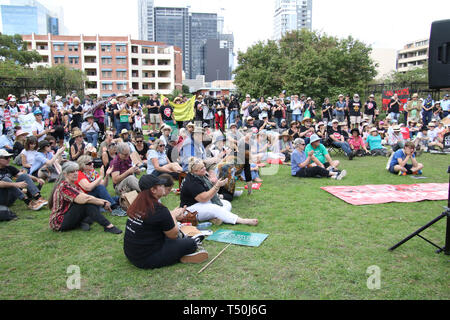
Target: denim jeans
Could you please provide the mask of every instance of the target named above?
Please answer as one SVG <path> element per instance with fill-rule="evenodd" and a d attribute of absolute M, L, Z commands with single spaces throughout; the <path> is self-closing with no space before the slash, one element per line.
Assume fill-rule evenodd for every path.
<path fill-rule="evenodd" d="M 424 111 L 422 112 L 423 122 L 424 125 L 427 126 L 431 120 L 433 115 L 433 111 L 431 110 L 429 111 Z"/>
<path fill-rule="evenodd" d="M 292 114 L 292 121 L 294 121 L 301 122 L 303 119 L 302 114 Z"/>
<path fill-rule="evenodd" d="M 123 129 L 127 129 L 129 132 L 131 129 L 131 127 L 129 122 L 121 122 L 117 120 L 116 121 L 117 135 L 121 135 L 120 134 Z"/>
<path fill-rule="evenodd" d="M 118 204 L 112 197 L 109 193 L 104 185 L 98 185 L 95 189 L 88 193 L 88 194 L 97 198 L 105 200 L 111 203 L 111 207 L 113 207 Z"/>
<path fill-rule="evenodd" d="M 97 132 L 90 132 L 86 133 L 86 138 L 88 142 L 88 143 L 92 144 L 95 148 L 97 148 L 98 134 Z"/>
<path fill-rule="evenodd" d="M 344 151 L 347 156 L 351 154 L 352 152 L 352 151 L 348 143 L 346 142 L 333 142 L 332 144 L 340 148 Z"/>
<path fill-rule="evenodd" d="M 18 199 L 24 200 L 25 196 L 19 188 L 12 187 L 10 188 L 0 188 L 0 205 L 10 206 Z M 20 174 L 16 180 L 16 182 L 27 182 L 27 195 L 29 199 L 33 198 L 41 192 L 39 190 L 33 182 L 30 176 L 26 174 Z M 14 182 L 9 178 L 5 177 L 0 181 L 7 182 Z"/>
<path fill-rule="evenodd" d="M 231 124 L 235 122 L 236 117 L 238 114 L 237 110 L 234 110 L 229 113 L 228 122 L 228 128 L 229 128 Z"/>
<path fill-rule="evenodd" d="M 391 112 L 389 115 L 391 119 L 391 120 L 395 120 L 398 121 L 399 119 L 400 113 L 397 113 Z"/>

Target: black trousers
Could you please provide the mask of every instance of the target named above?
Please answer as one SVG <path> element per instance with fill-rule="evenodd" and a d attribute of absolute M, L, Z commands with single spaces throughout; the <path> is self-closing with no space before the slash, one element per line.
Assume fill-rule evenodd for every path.
<path fill-rule="evenodd" d="M 321 167 L 315 166 L 317 167 L 308 168 L 304 168 L 298 171 L 296 175 L 296 177 L 306 178 L 319 177 L 329 177 L 329 171 Z"/>
<path fill-rule="evenodd" d="M 145 258 L 140 261 L 136 261 L 132 259 L 127 255 L 127 245 L 125 242 L 124 249 L 125 254 L 132 264 L 139 268 L 144 269 L 155 269 L 163 267 L 172 265 L 178 263 L 183 256 L 191 254 L 195 252 L 197 248 L 197 244 L 194 240 L 190 238 L 176 239 L 175 240 L 166 238 L 164 243 L 161 249 Z"/>
<path fill-rule="evenodd" d="M 78 228 L 82 222 L 90 224 L 94 222 L 100 223 L 99 224 L 104 227 L 110 225 L 110 222 L 101 214 L 98 206 L 90 204 L 86 204 L 82 205 L 74 203 L 64 215 L 64 219 L 62 223 L 60 231 L 64 232 Z"/>

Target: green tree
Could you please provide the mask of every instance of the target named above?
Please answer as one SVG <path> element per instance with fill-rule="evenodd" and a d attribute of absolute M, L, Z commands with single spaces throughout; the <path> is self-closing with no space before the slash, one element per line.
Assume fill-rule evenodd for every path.
<path fill-rule="evenodd" d="M 408 85 L 414 83 L 428 83 L 428 64 L 426 63 L 421 67 L 417 68 L 404 72 L 393 71 L 383 79 L 383 82 L 388 84 L 393 83 L 402 84 L 406 84 Z"/>
<path fill-rule="evenodd" d="M 71 69 L 64 65 L 58 65 L 49 68 L 39 67 L 33 70 L 32 81 L 40 81 L 46 87 L 52 90 L 55 95 L 59 95 L 64 96 L 71 93 L 72 90 L 82 91 L 84 87 L 84 84 L 87 80 L 87 76 L 83 71 L 75 69 Z M 83 92 L 78 92 L 79 95 Z"/>
<path fill-rule="evenodd" d="M 0 34 L 0 60 L 5 61 L 11 61 L 17 64 L 24 66 L 37 62 L 41 62 L 42 58 L 35 50 L 31 51 L 28 51 L 26 46 L 25 46 L 21 36 L 17 34 L 12 36 Z"/>
<path fill-rule="evenodd" d="M 376 66 L 369 56 L 372 49 L 363 43 L 350 37 L 344 39 L 340 39 L 315 32 L 302 30 L 288 33 L 278 42 L 272 41 L 265 43 L 260 42 L 248 49 L 245 53 L 239 52 L 238 61 L 239 65 L 235 71 L 235 83 L 241 93 L 248 93 L 253 96 L 270 95 L 276 92 L 287 91 L 287 95 L 304 93 L 318 101 L 323 101 L 324 97 L 336 98 L 341 93 L 363 93 L 366 86 L 376 75 Z"/>

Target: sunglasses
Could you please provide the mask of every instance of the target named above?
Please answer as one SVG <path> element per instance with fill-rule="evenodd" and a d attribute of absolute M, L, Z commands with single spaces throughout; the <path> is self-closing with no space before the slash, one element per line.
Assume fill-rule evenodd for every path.
<path fill-rule="evenodd" d="M 160 144 L 159 147 L 165 147 L 165 145 L 164 144 Z"/>
<path fill-rule="evenodd" d="M 143 140 L 136 140 L 136 143 L 143 143 Z"/>

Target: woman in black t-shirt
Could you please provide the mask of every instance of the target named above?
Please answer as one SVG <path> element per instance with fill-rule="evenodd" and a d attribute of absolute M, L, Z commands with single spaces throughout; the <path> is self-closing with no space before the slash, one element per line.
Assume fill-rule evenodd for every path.
<path fill-rule="evenodd" d="M 76 127 L 80 129 L 81 129 L 81 126 L 84 112 L 82 106 L 81 106 L 79 98 L 74 98 L 73 102 L 73 106 L 71 107 L 72 115 L 71 129 L 74 130 L 72 129 Z"/>
<path fill-rule="evenodd" d="M 190 158 L 188 168 L 189 173 L 184 180 L 180 188 L 181 190 L 180 198 L 181 202 L 181 207 L 186 207 L 191 212 L 198 211 L 198 221 L 205 221 L 218 219 L 228 224 L 243 224 L 255 226 L 259 223 L 257 219 L 243 219 L 231 212 L 232 207 L 230 202 L 220 199 L 218 195 L 220 188 L 226 185 L 229 180 L 219 180 L 214 186 L 207 176 L 206 166 L 201 159 L 194 158 Z"/>
<path fill-rule="evenodd" d="M 184 263 L 200 263 L 208 259 L 208 254 L 200 245 L 202 238 L 185 238 L 179 239 L 179 230 L 177 224 L 177 220 L 181 220 L 185 212 L 185 209 L 179 208 L 171 212 L 162 204 L 159 201 L 166 193 L 164 186 L 164 182 L 153 176 L 149 175 L 144 175 L 139 182 L 139 186 L 142 191 L 130 207 L 127 212 L 129 218 L 126 225 L 126 230 L 124 240 L 124 252 L 126 256 L 132 264 L 139 268 L 146 269 L 153 269 L 162 267 L 172 265 L 180 261 Z"/>

